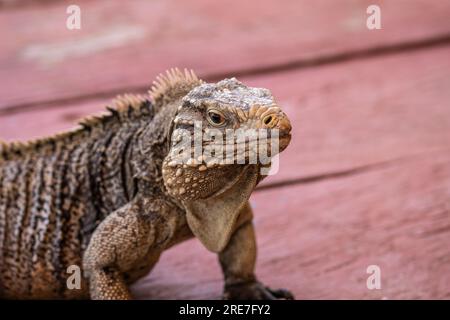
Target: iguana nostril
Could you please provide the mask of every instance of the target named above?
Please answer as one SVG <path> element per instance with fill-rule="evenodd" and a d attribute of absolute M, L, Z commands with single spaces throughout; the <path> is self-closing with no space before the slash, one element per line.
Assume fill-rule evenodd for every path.
<path fill-rule="evenodd" d="M 263 121 L 264 125 L 265 125 L 270 128 L 274 126 L 275 121 L 276 117 L 273 115 L 266 115 L 268 116 L 264 117 Z"/>

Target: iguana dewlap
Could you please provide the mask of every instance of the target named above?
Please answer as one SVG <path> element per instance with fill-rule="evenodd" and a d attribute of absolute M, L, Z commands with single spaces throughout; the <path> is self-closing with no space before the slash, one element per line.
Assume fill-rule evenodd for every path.
<path fill-rule="evenodd" d="M 290 140 L 291 124 L 267 89 L 247 87 L 232 77 L 211 85 L 200 80 L 191 72 L 174 69 L 159 77 L 147 96 L 125 95 L 116 99 L 107 114 L 84 119 L 77 129 L 48 138 L 26 143 L 0 144 L 0 298 L 67 298 L 126 299 L 131 298 L 128 286 L 151 270 L 163 251 L 182 241 L 195 236 L 210 250 L 217 253 L 225 278 L 224 297 L 230 299 L 271 299 L 292 297 L 287 290 L 272 290 L 261 284 L 255 277 L 256 246 L 249 198 L 251 193 L 264 176 L 262 169 L 271 165 L 248 162 L 255 150 L 245 149 L 241 155 L 247 163 L 210 158 L 214 140 L 201 140 L 199 152 L 189 151 L 189 159 L 180 159 L 187 146 L 181 143 L 186 136 L 199 130 L 205 134 L 215 131 L 223 134 L 241 129 L 257 129 L 264 132 L 279 132 L 279 151 L 285 150 Z M 68 268 L 74 265 L 84 271 L 80 289 L 67 288 Z M 238 142 L 232 139 L 225 144 L 237 155 Z"/>

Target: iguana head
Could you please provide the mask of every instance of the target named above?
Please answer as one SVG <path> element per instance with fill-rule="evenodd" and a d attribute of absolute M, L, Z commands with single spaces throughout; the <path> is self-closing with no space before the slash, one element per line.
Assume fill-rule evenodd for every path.
<path fill-rule="evenodd" d="M 234 78 L 214 83 L 199 83 L 177 101 L 178 109 L 171 125 L 170 149 L 163 163 L 163 174 L 164 184 L 169 194 L 185 206 L 187 213 L 187 220 L 193 232 L 208 249 L 217 252 L 222 250 L 226 245 L 242 208 L 246 203 L 258 182 L 267 174 L 271 157 L 284 150 L 289 145 L 291 126 L 289 120 L 268 89 L 248 87 Z"/>

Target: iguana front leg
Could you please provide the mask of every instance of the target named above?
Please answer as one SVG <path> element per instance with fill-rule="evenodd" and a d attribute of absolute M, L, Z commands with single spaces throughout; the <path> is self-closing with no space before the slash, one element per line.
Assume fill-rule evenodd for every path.
<path fill-rule="evenodd" d="M 141 206 L 135 203 L 130 203 L 111 214 L 98 226 L 91 239 L 83 259 L 83 264 L 84 274 L 88 277 L 91 299 L 132 299 L 124 278 L 124 273 L 132 269 L 136 263 L 146 257 L 154 241 L 154 227 L 148 218 L 143 214 Z"/>
<path fill-rule="evenodd" d="M 274 299 L 294 299 L 293 295 L 285 289 L 273 290 L 265 286 L 257 280 L 254 272 L 256 260 L 256 243 L 254 230 L 252 220 L 252 212 L 249 203 L 241 210 L 238 226 L 224 250 L 219 253 L 219 260 L 224 274 L 225 282 L 225 286 L 223 298 L 233 300 L 251 300 Z"/>

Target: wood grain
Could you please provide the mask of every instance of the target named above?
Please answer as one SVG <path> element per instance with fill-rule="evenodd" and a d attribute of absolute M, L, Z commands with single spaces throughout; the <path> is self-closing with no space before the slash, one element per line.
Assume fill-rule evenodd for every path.
<path fill-rule="evenodd" d="M 291 288 L 298 299 L 450 299 L 450 275 L 448 271 L 450 260 L 450 165 L 450 150 L 418 156 L 413 156 L 401 162 L 384 166 L 380 169 L 336 179 L 257 192 L 251 198 L 255 211 L 255 221 L 259 250 L 257 272 L 261 280 L 274 287 Z M 215 256 L 209 253 L 195 239 L 179 245 L 165 253 L 153 272 L 134 286 L 133 292 L 139 299 L 218 299 L 222 291 L 221 273 Z M 366 270 L 369 265 L 378 265 L 381 269 L 381 290 L 367 290 L 366 283 L 368 276 Z"/>
<path fill-rule="evenodd" d="M 293 137 L 291 145 L 281 156 L 279 173 L 266 179 L 265 184 L 279 183 L 353 169 L 363 166 L 391 161 L 410 155 L 424 153 L 449 146 L 450 118 L 450 92 L 448 88 L 450 84 L 450 46 L 406 54 L 392 55 L 365 60 L 358 60 L 304 70 L 294 70 L 268 76 L 244 77 L 239 79 L 250 85 L 270 88 L 280 104 L 290 117 L 293 125 Z M 79 117 L 103 110 L 110 98 L 98 98 L 80 103 L 4 116 L 0 116 L 0 137 L 7 140 L 24 139 L 46 135 L 72 127 Z"/>
<path fill-rule="evenodd" d="M 45 6 L 38 5 L 0 11 L 0 28 L 2 36 L 2 49 L 0 53 L 0 79 L 4 79 L 0 88 L 0 109 L 11 109 L 45 104 L 49 101 L 105 94 L 147 87 L 157 74 L 173 66 L 193 68 L 202 76 L 213 78 L 225 74 L 252 73 L 268 66 L 274 66 L 371 48 L 394 46 L 411 41 L 419 41 L 437 36 L 450 34 L 450 21 L 448 17 L 450 3 L 446 1 L 398 1 L 346 0 L 330 7 L 330 2 L 325 0 L 311 1 L 286 0 L 282 2 L 267 0 L 251 2 L 197 0 L 186 2 L 161 0 L 149 1 L 138 0 L 128 1 L 125 7 L 121 1 L 80 1 L 76 2 L 81 7 L 82 30 L 68 30 L 65 26 L 67 16 L 66 7 L 72 2 L 64 1 L 47 2 Z M 371 4 L 379 4 L 382 9 L 382 30 L 369 31 L 366 26 L 366 7 Z"/>

